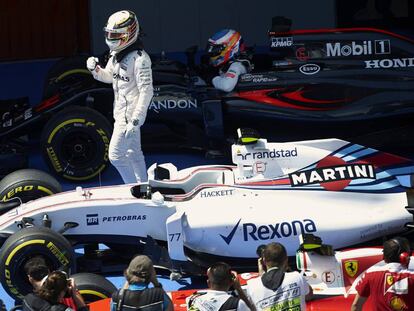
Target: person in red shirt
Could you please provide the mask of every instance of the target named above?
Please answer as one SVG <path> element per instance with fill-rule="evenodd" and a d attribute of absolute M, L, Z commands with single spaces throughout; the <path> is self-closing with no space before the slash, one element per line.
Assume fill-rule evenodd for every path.
<path fill-rule="evenodd" d="M 351 311 L 357 311 L 362 310 L 363 305 L 369 296 L 371 300 L 371 305 L 375 305 L 377 311 L 389 310 L 393 311 L 400 310 L 414 310 L 414 270 L 407 270 L 411 253 L 409 241 L 405 238 L 400 237 L 396 237 L 385 242 L 383 246 L 383 257 L 386 264 L 383 266 L 372 267 L 366 271 L 356 286 L 357 294 L 352 304 Z"/>

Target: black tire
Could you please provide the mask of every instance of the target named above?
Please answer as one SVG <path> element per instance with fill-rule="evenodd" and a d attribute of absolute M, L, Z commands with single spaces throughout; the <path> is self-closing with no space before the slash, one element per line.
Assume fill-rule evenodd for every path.
<path fill-rule="evenodd" d="M 25 228 L 15 233 L 8 238 L 3 245 L 0 251 L 0 280 L 6 292 L 14 299 L 20 300 L 28 293 L 32 291 L 32 287 L 28 281 L 27 276 L 24 270 L 24 266 L 27 260 L 35 256 L 43 256 L 51 271 L 56 270 L 75 271 L 75 255 L 71 245 L 62 235 L 46 227 L 32 227 Z"/>
<path fill-rule="evenodd" d="M 74 280 L 77 287 L 79 291 L 86 303 L 91 303 L 103 299 L 112 297 L 112 293 L 113 293 L 118 289 L 112 283 L 103 276 L 91 273 L 78 273 L 71 276 Z"/>
<path fill-rule="evenodd" d="M 22 169 L 9 174 L 0 181 L 0 200 L 4 202 L 14 198 L 19 198 L 23 203 L 32 200 L 49 195 L 61 192 L 62 190 L 60 183 L 52 176 L 42 171 L 34 169 Z"/>
<path fill-rule="evenodd" d="M 85 83 L 93 85 L 95 82 L 94 78 L 86 67 L 86 61 L 88 57 L 83 55 L 78 56 L 70 57 L 59 60 L 50 68 L 45 79 L 43 91 L 43 99 L 46 99 L 52 96 L 57 94 L 61 88 L 65 87 L 69 87 L 72 85 L 79 84 L 79 82 Z"/>
<path fill-rule="evenodd" d="M 108 120 L 100 113 L 88 107 L 83 107 L 76 106 L 62 110 L 49 120 L 42 132 L 41 139 L 41 147 L 46 161 L 54 172 L 58 175 L 68 180 L 83 181 L 89 180 L 96 176 L 106 168 L 108 164 L 108 155 L 109 143 L 112 131 L 112 127 Z"/>

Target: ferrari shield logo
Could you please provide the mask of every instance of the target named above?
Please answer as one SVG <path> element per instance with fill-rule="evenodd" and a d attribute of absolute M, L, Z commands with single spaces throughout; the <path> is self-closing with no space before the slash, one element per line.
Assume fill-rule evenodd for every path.
<path fill-rule="evenodd" d="M 387 286 L 391 286 L 394 282 L 394 279 L 392 275 L 387 275 L 386 278 L 386 283 L 389 285 Z"/>
<path fill-rule="evenodd" d="M 358 270 L 358 261 L 356 260 L 348 260 L 344 262 L 344 266 L 345 270 L 349 277 L 353 277 L 357 274 Z"/>

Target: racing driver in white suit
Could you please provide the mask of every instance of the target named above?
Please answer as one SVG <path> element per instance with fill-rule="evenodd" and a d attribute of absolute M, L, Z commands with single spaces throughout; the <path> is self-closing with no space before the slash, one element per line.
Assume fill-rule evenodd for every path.
<path fill-rule="evenodd" d="M 141 147 L 141 140 L 140 127 L 144 124 L 148 108 L 153 95 L 152 73 L 150 57 L 142 48 L 137 40 L 139 32 L 139 25 L 135 14 L 131 11 L 123 10 L 113 14 L 109 17 L 106 27 L 104 27 L 106 42 L 110 50 L 110 57 L 105 68 L 99 67 L 97 57 L 90 57 L 87 61 L 87 67 L 92 73 L 94 78 L 105 83 L 112 83 L 114 91 L 114 129 L 109 148 L 109 160 L 117 169 L 125 183 L 133 183 L 147 181 L 145 159 Z"/>

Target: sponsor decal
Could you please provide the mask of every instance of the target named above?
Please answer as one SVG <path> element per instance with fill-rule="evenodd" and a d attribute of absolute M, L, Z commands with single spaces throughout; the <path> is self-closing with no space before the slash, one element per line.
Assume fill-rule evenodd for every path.
<path fill-rule="evenodd" d="M 326 271 L 322 273 L 321 278 L 323 282 L 327 284 L 331 284 L 334 283 L 335 279 L 335 274 L 331 271 Z"/>
<path fill-rule="evenodd" d="M 154 110 L 155 112 L 159 112 L 159 110 L 166 109 L 164 110 L 181 109 L 189 109 L 198 108 L 197 100 L 195 99 L 177 99 L 179 100 L 173 99 L 166 99 L 164 100 L 152 100 L 152 101 L 149 107 L 150 110 Z"/>
<path fill-rule="evenodd" d="M 300 72 L 306 75 L 312 75 L 318 73 L 320 70 L 321 69 L 319 65 L 315 64 L 304 64 L 306 65 L 302 65 L 299 69 Z"/>
<path fill-rule="evenodd" d="M 266 167 L 267 163 L 265 162 L 257 161 L 259 162 L 255 162 L 253 166 L 255 172 L 258 173 L 264 173 L 266 171 Z"/>
<path fill-rule="evenodd" d="M 384 69 L 393 68 L 399 68 L 414 67 L 414 58 L 397 58 L 395 59 L 391 59 L 371 60 L 365 61 L 365 68 L 370 69 L 375 69 L 380 68 Z"/>
<path fill-rule="evenodd" d="M 86 217 L 87 226 L 98 225 L 99 225 L 99 219 L 98 214 L 87 214 Z"/>
<path fill-rule="evenodd" d="M 113 222 L 118 222 L 133 221 L 137 221 L 146 220 L 146 215 L 124 215 L 120 216 L 104 216 L 102 219 L 102 223 Z"/>
<path fill-rule="evenodd" d="M 264 299 L 260 300 L 256 304 L 260 310 L 264 310 L 281 311 L 286 310 L 297 311 L 301 310 L 301 289 L 297 282 L 290 283 L 288 288 L 282 291 L 277 290 L 272 294 Z"/>
<path fill-rule="evenodd" d="M 130 80 L 130 78 L 125 76 L 123 76 L 117 73 L 114 73 L 113 75 L 113 79 L 116 80 L 121 80 L 125 82 L 129 82 Z"/>
<path fill-rule="evenodd" d="M 326 44 L 326 51 L 328 57 L 337 57 L 358 56 L 362 55 L 383 54 L 391 54 L 390 40 L 379 40 L 371 41 L 368 40 L 360 42 L 353 41 L 349 44 L 344 44 L 340 42 Z"/>
<path fill-rule="evenodd" d="M 292 236 L 297 236 L 303 233 L 308 233 L 317 231 L 316 225 L 314 221 L 310 219 L 305 219 L 301 220 L 294 220 L 290 222 L 286 221 L 272 224 L 258 226 L 253 223 L 244 223 L 240 226 L 242 227 L 243 239 L 246 242 L 250 240 L 258 241 L 271 240 L 285 238 Z M 241 220 L 240 218 L 235 226 L 227 236 L 219 234 L 228 246 L 231 242 L 240 224 Z"/>
<path fill-rule="evenodd" d="M 34 189 L 36 190 L 35 186 L 33 185 L 27 185 L 23 186 L 19 186 L 8 191 L 1 199 L 1 201 L 5 202 L 9 200 L 19 193 L 22 192 L 33 191 Z"/>
<path fill-rule="evenodd" d="M 275 150 L 277 149 L 263 151 L 249 152 L 245 154 L 243 154 L 238 150 L 236 154 L 238 158 L 240 156 L 242 160 L 255 159 L 267 159 L 282 158 L 297 157 L 298 153 L 297 152 L 297 148 L 295 147 L 296 148 L 289 150 L 283 149 Z"/>
<path fill-rule="evenodd" d="M 241 81 L 246 82 L 260 83 L 273 82 L 277 81 L 279 79 L 276 77 L 271 77 L 265 76 L 262 74 L 245 74 L 241 76 Z"/>
<path fill-rule="evenodd" d="M 283 47 L 288 47 L 292 46 L 293 42 L 293 38 L 291 37 L 272 37 L 271 40 L 271 46 L 272 48 Z"/>
<path fill-rule="evenodd" d="M 346 272 L 349 277 L 353 278 L 358 272 L 359 264 L 357 260 L 346 260 L 344 263 L 345 272 Z"/>
<path fill-rule="evenodd" d="M 373 166 L 369 164 L 348 164 L 342 159 L 335 157 L 327 157 L 319 162 L 315 169 L 312 169 L 289 174 L 290 182 L 292 187 L 314 184 L 319 184 L 327 190 L 339 191 L 347 187 L 352 180 L 364 178 L 375 179 L 376 177 L 375 171 Z"/>
<path fill-rule="evenodd" d="M 229 72 L 228 71 L 225 75 L 225 77 L 234 78 L 236 77 L 235 73 Z"/>
<path fill-rule="evenodd" d="M 296 50 L 296 58 L 301 61 L 307 61 L 310 57 L 308 51 L 303 47 L 301 47 Z"/>
<path fill-rule="evenodd" d="M 59 249 L 54 243 L 50 242 L 47 245 L 47 247 L 52 253 L 59 261 L 63 266 L 67 266 L 69 264 L 69 260 L 68 259 Z"/>
<path fill-rule="evenodd" d="M 62 172 L 63 170 L 59 160 L 52 146 L 48 146 L 46 150 L 49 158 L 56 172 Z"/>
<path fill-rule="evenodd" d="M 272 65 L 275 67 L 280 67 L 289 66 L 293 64 L 291 63 L 293 62 L 284 60 L 282 61 L 276 60 L 272 62 Z"/>
<path fill-rule="evenodd" d="M 203 198 L 216 197 L 220 197 L 224 196 L 233 195 L 233 193 L 234 189 L 229 189 L 227 190 L 222 190 L 208 191 L 204 191 L 200 193 L 200 197 Z"/>

